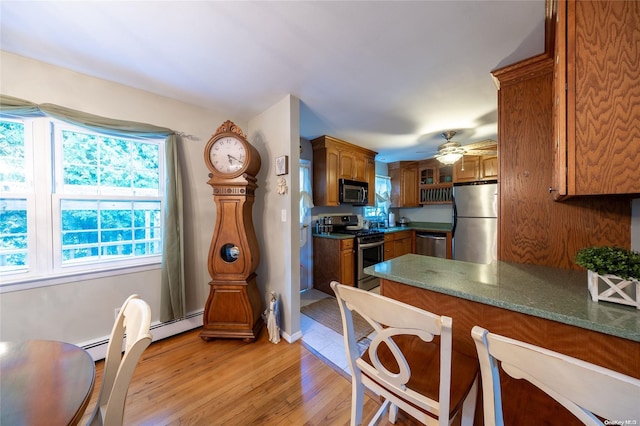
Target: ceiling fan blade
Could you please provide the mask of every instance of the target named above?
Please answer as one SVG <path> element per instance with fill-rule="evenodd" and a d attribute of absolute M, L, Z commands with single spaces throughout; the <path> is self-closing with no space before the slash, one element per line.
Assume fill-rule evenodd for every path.
<path fill-rule="evenodd" d="M 465 149 L 464 155 L 497 155 L 497 150 L 493 149 L 494 150 L 487 149 L 489 150 L 478 149 L 474 149 L 468 150 L 470 149 Z"/>
<path fill-rule="evenodd" d="M 487 148 L 491 148 L 496 149 L 497 145 L 497 141 L 491 139 L 487 139 L 485 140 L 465 145 L 462 147 L 466 150 L 471 150 Z"/>

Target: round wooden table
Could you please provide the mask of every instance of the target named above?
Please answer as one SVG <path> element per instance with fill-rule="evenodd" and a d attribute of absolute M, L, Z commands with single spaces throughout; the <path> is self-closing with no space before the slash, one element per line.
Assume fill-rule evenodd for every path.
<path fill-rule="evenodd" d="M 95 381 L 95 364 L 90 355 L 83 349 L 71 344 L 55 341 L 34 340 L 22 342 L 0 342 L 0 425 L 75 425 L 80 421 L 89 402 Z"/>

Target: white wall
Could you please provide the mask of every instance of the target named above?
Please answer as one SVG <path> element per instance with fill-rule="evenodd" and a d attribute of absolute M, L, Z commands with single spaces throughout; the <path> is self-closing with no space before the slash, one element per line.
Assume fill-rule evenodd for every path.
<path fill-rule="evenodd" d="M 207 269 L 207 257 L 216 214 L 203 157 L 204 146 L 220 124 L 229 118 L 249 135 L 249 124 L 218 111 L 212 111 L 40 62 L 0 51 L 0 79 L 2 93 L 38 103 L 52 103 L 107 117 L 148 123 L 173 129 L 194 136 L 188 139 L 183 138 L 180 144 L 183 177 L 185 212 L 185 268 L 187 313 L 202 311 L 208 295 L 210 278 Z M 119 307 L 129 294 L 137 292 L 151 305 L 152 321 L 159 321 L 160 273 L 157 269 L 145 272 L 62 284 L 50 287 L 0 294 L 0 340 L 33 339 L 54 339 L 80 344 L 109 336 L 114 319 L 114 308 Z M 252 135 L 261 137 L 262 168 L 260 176 L 261 205 L 266 211 L 254 211 L 257 235 L 268 232 L 269 238 L 261 238 L 264 260 L 259 277 L 270 279 L 261 285 L 286 294 L 287 303 L 292 297 L 286 290 L 292 279 L 289 267 L 298 250 L 291 254 L 291 242 L 299 237 L 292 234 L 289 220 L 286 224 L 279 221 L 281 208 L 287 210 L 287 218 L 291 217 L 292 193 L 284 197 L 275 195 L 274 155 L 290 155 L 291 167 L 297 170 L 297 157 L 293 158 L 298 146 L 297 100 L 287 98 L 254 121 L 261 125 L 251 125 Z M 293 330 L 288 314 L 288 331 Z M 296 150 L 290 153 L 294 137 Z M 298 187 L 297 180 L 291 187 Z"/>
<path fill-rule="evenodd" d="M 249 140 L 260 152 L 262 164 L 258 177 L 258 187 L 254 209 L 254 223 L 258 232 L 261 259 L 257 274 L 258 286 L 265 300 L 265 307 L 271 291 L 275 292 L 280 304 L 281 329 L 286 340 L 293 341 L 301 337 L 300 330 L 300 308 L 299 285 L 300 279 L 299 224 L 299 162 L 300 158 L 299 113 L 299 100 L 291 95 L 285 98 L 258 116 L 250 120 L 248 134 Z M 289 156 L 289 173 L 284 176 L 275 176 L 275 158 L 283 155 Z M 287 194 L 277 194 L 278 178 L 284 178 L 288 187 Z"/>

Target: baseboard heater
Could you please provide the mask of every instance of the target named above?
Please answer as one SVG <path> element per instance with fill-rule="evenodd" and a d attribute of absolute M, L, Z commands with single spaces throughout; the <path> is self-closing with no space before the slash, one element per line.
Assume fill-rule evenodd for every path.
<path fill-rule="evenodd" d="M 178 319 L 166 322 L 158 322 L 151 324 L 150 328 L 154 342 L 199 327 L 203 325 L 203 310 L 188 314 L 183 318 Z M 95 361 L 105 359 L 107 347 L 109 340 L 109 335 L 105 338 L 85 343 L 79 345 L 89 353 Z"/>

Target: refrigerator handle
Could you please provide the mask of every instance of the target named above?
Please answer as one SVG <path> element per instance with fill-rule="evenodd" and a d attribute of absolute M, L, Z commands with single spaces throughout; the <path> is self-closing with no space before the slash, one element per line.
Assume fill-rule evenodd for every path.
<path fill-rule="evenodd" d="M 452 235 L 452 239 L 455 235 L 455 232 L 457 224 L 457 207 L 456 205 L 455 196 L 452 196 L 453 217 Z"/>

